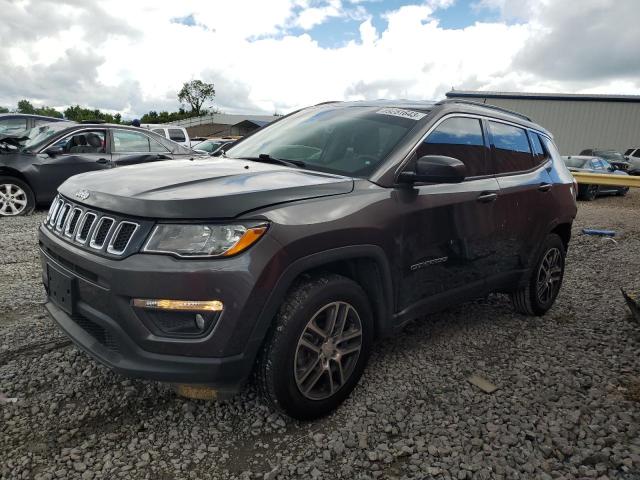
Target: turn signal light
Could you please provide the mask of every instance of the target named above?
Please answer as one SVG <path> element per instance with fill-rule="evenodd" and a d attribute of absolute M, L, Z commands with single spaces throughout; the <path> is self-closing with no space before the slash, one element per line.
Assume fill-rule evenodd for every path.
<path fill-rule="evenodd" d="M 216 300 L 203 301 L 183 300 L 155 299 L 133 299 L 132 303 L 134 307 L 158 310 L 181 311 L 198 312 L 196 311 L 211 312 L 219 312 L 223 310 L 223 302 Z"/>
<path fill-rule="evenodd" d="M 247 249 L 259 239 L 266 232 L 267 228 L 266 226 L 260 226 L 247 229 L 247 230 L 236 244 L 230 249 L 225 252 L 222 256 L 231 256 L 241 252 Z"/>

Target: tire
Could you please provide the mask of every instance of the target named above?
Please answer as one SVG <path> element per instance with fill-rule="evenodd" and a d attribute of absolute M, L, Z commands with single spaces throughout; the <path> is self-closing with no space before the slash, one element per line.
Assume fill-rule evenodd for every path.
<path fill-rule="evenodd" d="M 622 197 L 626 196 L 629 190 L 629 187 L 625 187 L 621 189 L 617 192 L 617 195 Z"/>
<path fill-rule="evenodd" d="M 527 285 L 511 294 L 512 304 L 516 312 L 531 316 L 542 316 L 551 308 L 561 288 L 564 273 L 566 252 L 565 247 L 560 237 L 555 234 L 549 234 L 545 239 L 533 265 Z M 540 291 L 543 282 L 547 285 L 547 289 Z M 550 271 L 549 275 L 545 270 Z"/>
<path fill-rule="evenodd" d="M 587 185 L 584 192 L 582 196 L 582 199 L 586 201 L 591 201 L 595 200 L 598 194 L 599 190 L 599 186 L 597 185 Z"/>
<path fill-rule="evenodd" d="M 26 182 L 14 177 L 0 176 L 0 216 L 16 216 L 27 215 L 33 212 L 35 208 L 35 197 L 33 191 Z"/>
<path fill-rule="evenodd" d="M 373 340 L 373 318 L 368 298 L 362 288 L 352 280 L 340 275 L 328 274 L 305 278 L 294 285 L 279 310 L 274 326 L 267 337 L 256 367 L 256 379 L 259 391 L 268 404 L 298 420 L 309 420 L 324 416 L 339 406 L 355 387 L 363 372 L 369 357 Z M 340 329 L 342 323 L 342 338 L 353 337 L 348 340 L 334 342 Z M 331 334 L 327 335 L 333 312 L 336 314 Z"/>

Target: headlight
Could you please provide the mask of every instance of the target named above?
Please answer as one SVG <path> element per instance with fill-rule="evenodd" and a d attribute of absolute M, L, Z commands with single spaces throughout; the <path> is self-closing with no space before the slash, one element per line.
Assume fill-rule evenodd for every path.
<path fill-rule="evenodd" d="M 149 239 L 143 248 L 143 252 L 154 253 L 167 253 L 179 256 L 192 258 L 203 257 L 230 256 L 244 251 L 257 241 L 268 230 L 266 225 L 250 227 L 242 225 L 212 225 L 190 224 L 160 224 L 155 227 Z"/>

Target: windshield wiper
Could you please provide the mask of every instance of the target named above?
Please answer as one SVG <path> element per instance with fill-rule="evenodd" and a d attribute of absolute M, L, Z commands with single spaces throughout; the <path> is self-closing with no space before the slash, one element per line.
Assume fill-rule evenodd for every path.
<path fill-rule="evenodd" d="M 287 160 L 273 157 L 268 154 L 261 154 L 257 157 L 237 157 L 240 159 L 260 162 L 267 163 L 277 164 L 291 167 L 296 168 L 306 168 L 306 163 L 302 161 L 298 160 Z M 233 156 L 229 158 L 234 158 Z"/>

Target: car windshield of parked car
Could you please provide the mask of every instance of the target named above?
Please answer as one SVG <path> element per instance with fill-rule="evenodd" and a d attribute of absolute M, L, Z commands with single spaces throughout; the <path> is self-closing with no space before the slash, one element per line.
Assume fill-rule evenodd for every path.
<path fill-rule="evenodd" d="M 61 122 L 53 122 L 32 128 L 26 133 L 27 139 L 23 142 L 22 151 L 32 151 L 39 148 L 51 137 L 57 133 L 69 127 L 69 123 Z"/>
<path fill-rule="evenodd" d="M 218 142 L 209 140 L 204 141 L 197 144 L 193 147 L 192 148 L 196 150 L 200 150 L 205 151 L 210 153 L 214 151 L 222 145 L 222 142 Z"/>
<path fill-rule="evenodd" d="M 597 155 L 607 160 L 612 161 L 625 161 L 625 160 L 624 156 L 620 153 L 615 151 L 594 151 L 594 155 Z"/>
<path fill-rule="evenodd" d="M 572 168 L 584 168 L 585 163 L 586 163 L 590 160 L 588 159 L 576 157 L 565 157 L 564 160 L 566 166 Z"/>
<path fill-rule="evenodd" d="M 391 151 L 418 123 L 427 113 L 402 108 L 347 106 L 333 106 L 329 105 L 305 110 L 276 122 L 255 133 L 227 151 L 225 156 L 233 158 L 256 158 L 267 155 L 272 159 L 276 159 L 294 162 L 308 169 L 357 177 L 366 177 L 383 162 Z"/>

